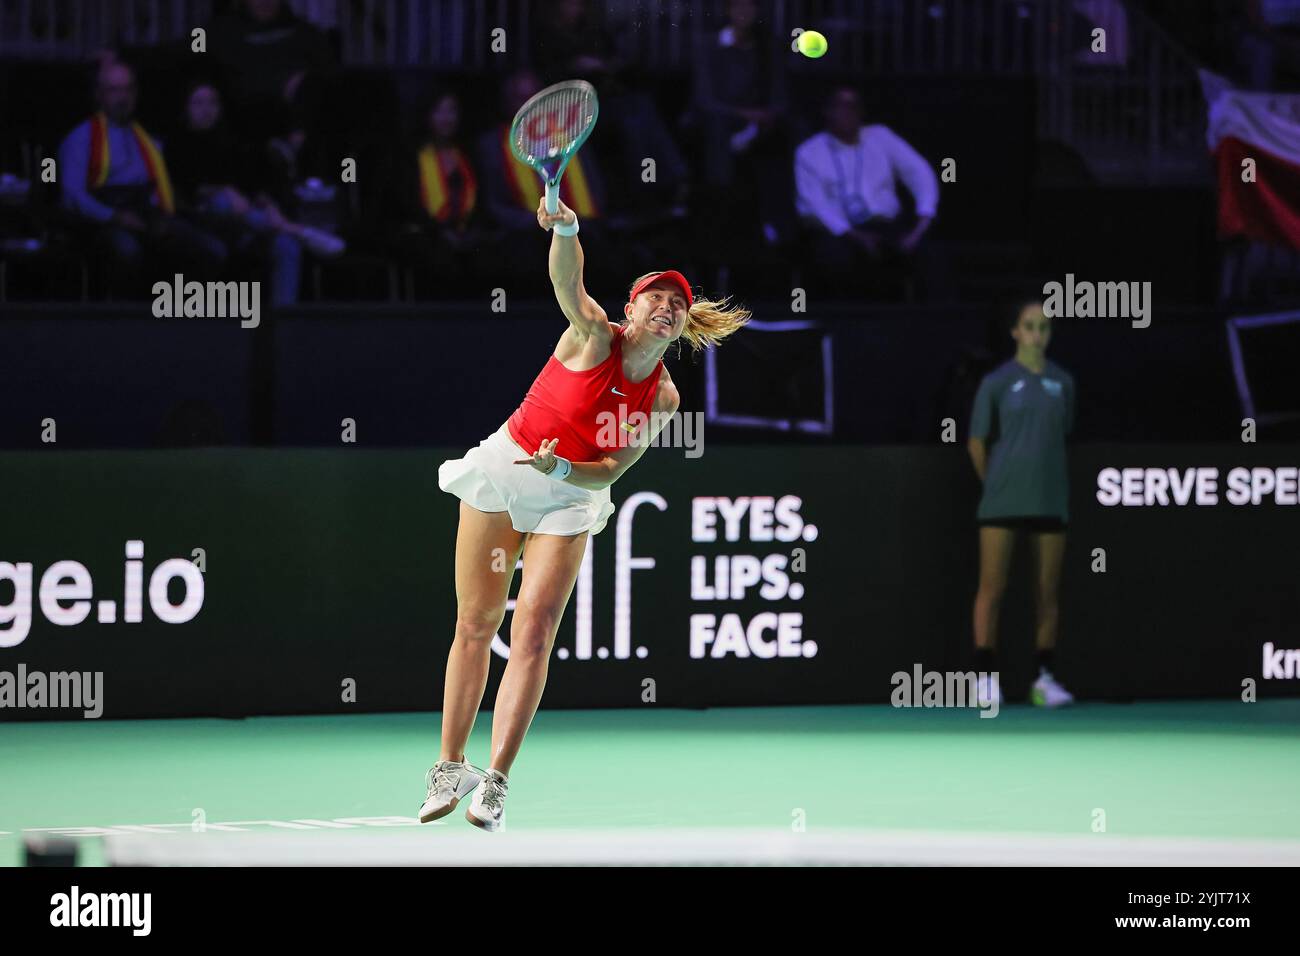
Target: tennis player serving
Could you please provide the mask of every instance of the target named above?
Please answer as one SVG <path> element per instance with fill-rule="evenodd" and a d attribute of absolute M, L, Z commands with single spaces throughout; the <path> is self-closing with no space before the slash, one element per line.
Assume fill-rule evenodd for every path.
<path fill-rule="evenodd" d="M 590 536 L 600 532 L 613 512 L 609 487 L 634 465 L 678 407 L 679 396 L 662 358 L 683 337 L 696 351 L 716 345 L 749 322 L 749 311 L 728 302 L 694 298 L 688 281 L 677 271 L 650 273 L 633 282 L 620 324 L 610 322 L 604 309 L 586 292 L 576 214 L 557 198 L 552 212 L 543 196 L 536 212 L 540 227 L 552 231 L 548 268 L 556 297 L 568 324 L 546 364 L 509 420 L 463 457 L 441 464 L 438 486 L 461 498 L 455 557 L 456 627 L 446 671 L 440 758 L 426 777 L 427 794 L 418 816 L 423 823 L 445 816 L 476 787 L 466 819 L 487 831 L 502 827 L 509 772 L 542 698 L 552 647 Z M 522 552 L 523 574 L 511 621 L 509 659 L 496 697 L 488 768 L 483 771 L 466 761 L 465 748 L 487 685 L 492 641 L 503 620 L 516 562 Z"/>

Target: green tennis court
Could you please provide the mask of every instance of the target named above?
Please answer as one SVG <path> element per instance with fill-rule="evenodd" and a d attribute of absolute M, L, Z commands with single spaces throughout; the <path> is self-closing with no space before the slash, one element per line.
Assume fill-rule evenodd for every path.
<path fill-rule="evenodd" d="M 947 842 L 1013 836 L 1075 857 L 1072 848 L 1155 838 L 1160 846 L 1248 847 L 1254 862 L 1300 862 L 1300 699 L 1248 703 L 1218 701 L 1083 705 L 1055 712 L 1008 705 L 995 719 L 980 719 L 977 711 L 866 706 L 703 710 L 540 711 L 514 768 L 505 833 L 482 834 L 457 812 L 433 824 L 408 828 L 424 795 L 424 773 L 437 756 L 438 713 L 258 718 L 7 724 L 0 736 L 0 766 L 5 767 L 0 832 L 0 863 L 21 865 L 24 831 L 78 837 L 81 863 L 104 863 L 104 834 L 133 835 L 191 847 L 275 837 L 329 852 L 329 843 L 369 834 L 390 849 L 404 842 L 436 857 L 440 843 L 462 850 L 517 836 L 598 829 L 636 834 L 760 835 L 912 840 L 942 854 Z M 467 752 L 471 763 L 486 763 L 490 714 L 481 713 Z"/>

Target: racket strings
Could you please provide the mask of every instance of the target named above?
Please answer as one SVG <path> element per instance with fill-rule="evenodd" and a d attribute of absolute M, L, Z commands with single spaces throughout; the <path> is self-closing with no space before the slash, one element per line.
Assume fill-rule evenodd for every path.
<path fill-rule="evenodd" d="M 524 154 L 539 159 L 552 158 L 562 153 L 577 142 L 593 116 L 593 98 L 588 90 L 578 87 L 559 89 L 538 102 L 522 119 L 518 127 L 518 145 Z"/>

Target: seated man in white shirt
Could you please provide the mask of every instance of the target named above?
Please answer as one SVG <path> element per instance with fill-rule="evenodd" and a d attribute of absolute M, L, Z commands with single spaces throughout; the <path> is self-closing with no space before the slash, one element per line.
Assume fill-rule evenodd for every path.
<path fill-rule="evenodd" d="M 795 152 L 796 209 L 809 230 L 810 265 L 819 278 L 844 287 L 862 276 L 907 269 L 937 211 L 939 180 L 927 160 L 885 125 L 862 126 L 862 105 L 856 90 L 846 86 L 833 91 L 825 107 L 826 130 L 807 139 Z M 913 196 L 915 215 L 904 217 L 895 185 L 900 180 Z"/>

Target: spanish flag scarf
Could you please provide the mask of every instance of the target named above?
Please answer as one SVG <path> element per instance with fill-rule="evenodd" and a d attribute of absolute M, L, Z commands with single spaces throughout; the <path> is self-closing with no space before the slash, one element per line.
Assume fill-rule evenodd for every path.
<path fill-rule="evenodd" d="M 428 216 L 440 222 L 463 223 L 473 211 L 476 203 L 477 186 L 475 177 L 464 153 L 460 148 L 454 146 L 456 168 L 461 178 L 458 208 L 451 209 L 451 191 L 435 146 L 430 144 L 421 149 L 418 155 L 421 203 Z"/>
<path fill-rule="evenodd" d="M 130 127 L 139 148 L 161 209 L 168 214 L 173 214 L 175 210 L 173 191 L 164 160 L 152 140 L 138 122 L 132 121 Z M 108 136 L 108 119 L 102 111 L 92 117 L 90 123 L 90 160 L 88 166 L 88 189 L 95 189 L 103 186 L 106 181 L 111 161 Z"/>

